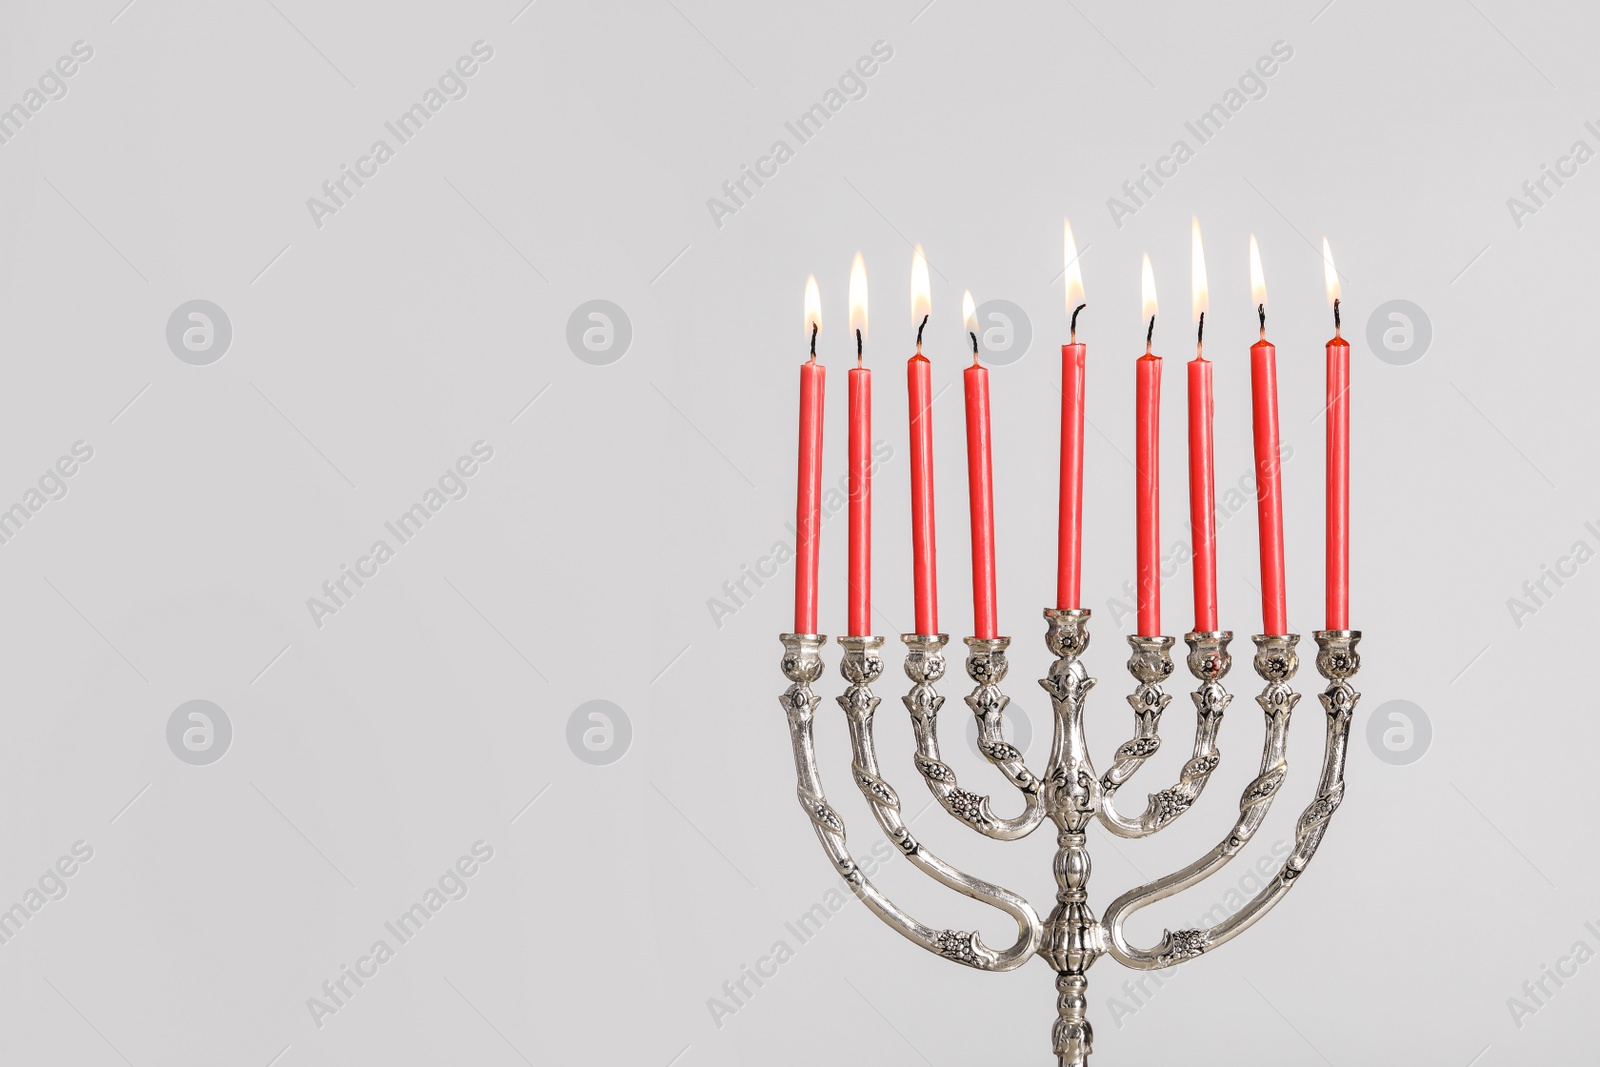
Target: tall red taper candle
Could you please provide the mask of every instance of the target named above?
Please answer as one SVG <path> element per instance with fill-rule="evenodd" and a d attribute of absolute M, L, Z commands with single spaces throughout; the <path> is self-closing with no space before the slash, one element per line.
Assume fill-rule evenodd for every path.
<path fill-rule="evenodd" d="M 863 338 L 866 327 L 866 283 L 863 260 L 858 252 L 852 266 L 850 285 L 851 318 L 856 340 L 858 363 L 848 373 L 849 415 L 848 461 L 849 492 L 848 636 L 871 636 L 871 372 L 862 365 Z"/>
<path fill-rule="evenodd" d="M 1263 633 L 1267 635 L 1282 635 L 1288 633 L 1285 578 L 1279 424 L 1278 416 L 1275 347 L 1265 340 L 1265 292 L 1255 240 L 1252 235 L 1251 244 L 1252 287 L 1256 298 L 1261 326 L 1261 339 L 1251 347 L 1253 438 L 1256 469 Z"/>
<path fill-rule="evenodd" d="M 1084 425 L 1086 346 L 1075 341 L 1077 316 L 1082 309 L 1083 286 L 1077 252 L 1069 223 L 1064 221 L 1063 251 L 1066 307 L 1070 320 L 1070 342 L 1062 347 L 1059 516 L 1058 521 L 1058 560 L 1057 609 L 1081 609 Z"/>
<path fill-rule="evenodd" d="M 919 634 L 938 634 L 934 492 L 932 457 L 933 438 L 931 420 L 931 363 L 919 352 L 908 360 L 908 384 L 911 439 L 911 507 L 912 513 L 915 632 Z"/>
<path fill-rule="evenodd" d="M 964 316 L 972 338 L 974 363 L 964 371 L 966 411 L 974 615 L 974 636 L 982 640 L 998 637 L 995 563 L 991 430 L 988 371 L 979 364 L 975 314 L 970 293 L 964 296 Z"/>
<path fill-rule="evenodd" d="M 1074 341 L 1062 346 L 1062 402 L 1061 417 L 1057 608 L 1076 609 L 1081 607 L 1084 425 L 1084 404 L 1086 357 L 1086 345 Z"/>
<path fill-rule="evenodd" d="M 1142 284 L 1145 311 L 1149 319 L 1146 353 L 1136 362 L 1136 474 L 1137 614 L 1138 636 L 1161 637 L 1159 494 L 1159 415 L 1162 360 L 1151 352 L 1156 307 L 1153 275 L 1147 254 L 1142 263 Z"/>
<path fill-rule="evenodd" d="M 921 634 L 938 634 L 937 583 L 931 407 L 931 364 L 922 354 L 922 332 L 931 310 L 931 292 L 926 261 L 920 245 L 914 251 L 912 274 L 912 314 L 917 326 L 917 347 L 907 366 L 910 437 L 910 460 L 915 632 Z"/>
<path fill-rule="evenodd" d="M 1213 632 L 1218 629 L 1213 418 L 1214 411 L 1212 363 L 1197 352 L 1196 358 L 1188 364 L 1189 476 L 1190 518 L 1194 560 L 1193 578 L 1195 619 L 1194 628 L 1197 632 Z"/>
<path fill-rule="evenodd" d="M 1192 224 L 1192 289 L 1193 309 L 1198 318 L 1196 358 L 1188 364 L 1189 495 L 1193 569 L 1194 631 L 1214 633 L 1217 629 L 1217 576 L 1213 423 L 1214 410 L 1212 364 L 1203 357 L 1203 329 L 1208 300 L 1208 287 L 1198 222 L 1196 218 Z"/>
<path fill-rule="evenodd" d="M 871 629 L 871 372 L 859 363 L 848 372 L 849 410 L 850 414 L 848 450 L 849 466 L 849 590 L 848 631 L 849 636 L 869 636 Z"/>
<path fill-rule="evenodd" d="M 1345 630 L 1349 628 L 1349 453 L 1350 415 L 1349 344 L 1340 337 L 1340 288 L 1328 244 L 1324 238 L 1323 247 L 1326 283 L 1335 318 L 1335 335 L 1326 345 L 1327 370 L 1326 453 L 1327 500 L 1326 508 L 1326 630 Z"/>
<path fill-rule="evenodd" d="M 800 369 L 800 390 L 796 538 L 795 610 L 794 633 L 810 634 L 817 632 L 819 534 L 821 523 L 821 476 L 825 382 L 825 369 L 815 358 L 816 335 L 820 328 L 820 302 L 815 277 L 810 277 L 806 289 L 806 325 L 811 337 L 811 357 Z"/>

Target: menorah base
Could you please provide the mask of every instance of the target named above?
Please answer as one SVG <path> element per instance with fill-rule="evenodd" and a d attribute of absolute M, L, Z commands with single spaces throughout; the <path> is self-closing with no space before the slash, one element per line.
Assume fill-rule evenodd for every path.
<path fill-rule="evenodd" d="M 980 749 L 1024 797 L 1024 812 L 1008 819 L 992 815 L 989 798 L 961 788 L 939 754 L 935 722 L 943 700 L 933 688 L 944 672 L 945 635 L 907 635 L 906 672 L 914 684 L 905 700 L 917 737 L 916 766 L 940 804 L 967 826 L 996 840 L 1019 840 L 1049 818 L 1057 828 L 1055 907 L 1044 921 L 1020 895 L 957 870 L 934 855 L 904 826 L 898 794 L 881 776 L 871 728 L 879 701 L 870 688 L 882 674 L 881 637 L 842 638 L 845 694 L 838 700 L 850 726 L 855 780 L 885 832 L 913 864 L 952 889 L 1004 912 L 1018 923 L 1018 941 L 1007 949 L 990 949 L 973 933 L 926 926 L 895 905 L 857 868 L 845 843 L 844 823 L 823 794 L 812 738 L 812 720 L 820 700 L 810 686 L 822 676 L 822 635 L 784 634 L 783 672 L 791 683 L 783 698 L 796 760 L 798 795 L 827 854 L 867 908 L 904 937 L 945 958 L 978 970 L 1009 971 L 1038 954 L 1056 972 L 1057 1014 L 1051 1036 L 1058 1067 L 1088 1067 L 1094 1033 L 1087 1017 L 1088 970 L 1103 954 L 1134 970 L 1166 969 L 1210 952 L 1253 925 L 1285 896 L 1312 858 L 1340 801 L 1351 718 L 1359 696 L 1349 684 L 1359 666 L 1358 631 L 1318 631 L 1316 666 L 1329 684 L 1319 697 L 1328 718 L 1324 757 L 1316 795 L 1296 824 L 1295 845 L 1276 876 L 1236 913 L 1206 929 L 1166 931 L 1156 945 L 1142 948 L 1129 943 L 1124 927 L 1132 913 L 1205 880 L 1243 850 L 1263 821 L 1285 777 L 1288 723 L 1299 697 L 1289 685 L 1298 668 L 1297 635 L 1256 635 L 1253 666 L 1266 684 L 1257 701 L 1267 719 L 1260 773 L 1244 790 L 1235 826 L 1214 848 L 1189 865 L 1121 895 L 1097 919 L 1086 900 L 1091 864 L 1085 833 L 1094 820 L 1119 837 L 1144 837 L 1168 826 L 1195 802 L 1221 756 L 1214 744 L 1229 697 L 1221 683 L 1231 667 L 1228 632 L 1189 633 L 1187 665 L 1197 680 L 1195 747 L 1176 784 L 1149 795 L 1145 813 L 1133 817 L 1115 811 L 1115 793 L 1161 745 L 1156 727 L 1170 698 L 1160 689 L 1171 673 L 1171 638 L 1131 637 L 1135 737 L 1118 748 L 1111 770 L 1097 776 L 1088 753 L 1083 724 L 1085 700 L 1093 684 L 1079 658 L 1088 646 L 1088 610 L 1049 609 L 1046 641 L 1056 660 L 1040 684 L 1050 696 L 1056 721 L 1045 775 L 1033 775 L 1001 734 L 1008 638 L 969 639 L 968 672 L 978 687 L 965 700 L 979 723 Z"/>

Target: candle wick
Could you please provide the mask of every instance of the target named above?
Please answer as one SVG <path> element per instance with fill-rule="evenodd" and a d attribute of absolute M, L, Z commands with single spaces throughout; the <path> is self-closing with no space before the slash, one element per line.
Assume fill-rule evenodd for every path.
<path fill-rule="evenodd" d="M 1203 337 L 1205 312 L 1201 311 L 1199 315 L 1197 333 L 1197 354 L 1203 343 Z"/>
<path fill-rule="evenodd" d="M 1153 331 L 1155 322 L 1155 315 L 1150 316 L 1149 326 L 1147 332 L 1147 348 L 1146 355 L 1152 354 Z"/>
<path fill-rule="evenodd" d="M 862 333 L 859 328 L 855 331 L 856 335 L 858 352 L 858 368 L 862 363 L 863 359 L 862 350 Z"/>
<path fill-rule="evenodd" d="M 1260 336 L 1263 341 L 1265 337 L 1265 317 L 1264 302 L 1258 305 L 1258 313 L 1260 325 Z"/>
<path fill-rule="evenodd" d="M 1333 305 L 1334 316 L 1335 320 L 1336 336 L 1339 336 L 1340 326 L 1340 298 L 1335 298 Z"/>
<path fill-rule="evenodd" d="M 1086 303 L 1080 303 L 1075 309 L 1072 314 L 1070 327 L 1071 343 L 1076 343 L 1076 326 L 1078 315 L 1086 306 Z"/>
<path fill-rule="evenodd" d="M 923 331 L 929 319 L 929 315 L 925 314 L 922 322 L 918 325 L 916 343 L 918 353 L 920 353 L 922 348 L 922 339 Z"/>
<path fill-rule="evenodd" d="M 975 332 L 969 330 L 969 336 L 971 337 L 972 343 L 974 366 L 978 365 L 979 359 L 979 349 L 977 337 Z"/>
<path fill-rule="evenodd" d="M 816 357 L 816 341 L 819 330 L 819 324 L 814 322 L 813 325 L 810 344 L 810 360 L 815 363 Z"/>

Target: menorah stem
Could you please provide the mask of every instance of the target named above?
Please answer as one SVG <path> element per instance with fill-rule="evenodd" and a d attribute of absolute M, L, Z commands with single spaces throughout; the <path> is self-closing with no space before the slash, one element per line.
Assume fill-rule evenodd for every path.
<path fill-rule="evenodd" d="M 1087 1019 L 1087 970 L 1101 954 L 1098 922 L 1087 904 L 1086 884 L 1092 868 L 1083 830 L 1092 812 L 1084 812 L 1078 830 L 1066 828 L 1078 820 L 1068 819 L 1059 831 L 1054 870 L 1058 885 L 1057 904 L 1047 922 L 1041 955 L 1057 970 L 1058 1016 L 1053 1028 L 1053 1044 L 1060 1067 L 1084 1067 L 1092 1050 L 1093 1030 Z"/>
<path fill-rule="evenodd" d="M 1041 685 L 1050 694 L 1056 719 L 1050 763 L 1046 773 L 1046 807 L 1058 830 L 1058 847 L 1053 867 L 1057 885 L 1056 906 L 1047 920 L 1040 953 L 1057 972 L 1058 1016 L 1051 1033 L 1059 1067 L 1085 1067 L 1092 1049 L 1093 1031 L 1087 1020 L 1087 970 L 1104 951 L 1100 924 L 1087 904 L 1087 884 L 1092 868 L 1084 834 L 1096 811 L 1100 787 L 1088 755 L 1082 720 L 1086 695 L 1094 683 L 1078 659 L 1088 644 L 1087 609 L 1047 609 L 1047 645 L 1057 658 Z"/>

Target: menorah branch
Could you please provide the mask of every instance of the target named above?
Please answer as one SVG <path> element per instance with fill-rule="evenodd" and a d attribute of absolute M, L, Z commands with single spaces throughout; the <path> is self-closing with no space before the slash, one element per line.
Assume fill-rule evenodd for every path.
<path fill-rule="evenodd" d="M 870 685 L 882 674 L 881 637 L 841 637 L 845 652 L 840 667 L 848 686 L 839 701 L 850 727 L 856 783 L 870 803 L 879 824 L 913 864 L 952 889 L 1001 910 L 1017 922 L 1018 940 L 1008 949 L 994 950 L 984 945 L 976 932 L 939 929 L 922 924 L 897 906 L 862 873 L 848 850 L 843 820 L 826 799 L 816 761 L 813 732 L 815 712 L 821 701 L 810 686 L 823 674 L 821 648 L 827 639 L 821 635 L 784 634 L 783 672 L 791 684 L 780 699 L 788 718 L 796 768 L 798 797 L 824 849 L 839 872 L 866 906 L 890 927 L 932 953 L 976 969 L 1002 971 L 1020 966 L 1036 952 L 1043 928 L 1032 906 L 1016 893 L 965 874 L 941 860 L 916 841 L 901 820 L 898 797 L 879 772 L 871 731 L 873 715 L 879 702 Z"/>
<path fill-rule="evenodd" d="M 1008 638 L 968 638 L 967 671 L 977 685 L 966 701 L 977 722 L 980 752 L 1004 773 L 1025 799 L 1022 812 L 1011 818 L 995 815 L 990 797 L 961 787 L 954 769 L 942 760 L 937 733 L 938 713 L 944 701 L 933 686 L 944 674 L 946 635 L 901 635 L 908 648 L 905 670 L 914 685 L 903 700 L 911 717 L 917 745 L 916 766 L 932 793 L 946 811 L 985 836 L 1000 840 L 1013 840 L 1030 834 L 1045 818 L 1041 781 L 1023 764 L 1021 752 L 1002 737 L 1003 711 L 1008 701 L 998 686 L 1006 675 Z"/>
<path fill-rule="evenodd" d="M 1127 838 L 1141 838 L 1162 829 L 1190 808 L 1200 796 L 1221 758 L 1215 741 L 1231 698 L 1221 683 L 1232 665 L 1228 648 L 1232 632 L 1192 632 L 1184 636 L 1190 650 L 1185 662 L 1200 685 L 1191 695 L 1197 712 L 1193 750 L 1176 784 L 1148 795 L 1145 810 L 1136 816 L 1128 817 L 1115 810 L 1115 786 L 1103 790 L 1100 817 L 1112 832 Z M 1136 651 L 1128 666 L 1140 684 L 1129 700 L 1136 712 L 1137 735 L 1118 750 L 1118 763 L 1106 774 L 1106 784 L 1121 772 L 1120 781 L 1125 781 L 1160 743 L 1156 733 L 1160 713 L 1170 698 L 1160 691 L 1158 679 L 1170 674 L 1170 638 L 1135 638 L 1129 638 Z"/>
<path fill-rule="evenodd" d="M 1268 737 L 1260 774 L 1241 798 L 1241 815 L 1233 833 L 1197 863 L 1122 896 L 1106 910 L 1108 951 L 1127 967 L 1155 970 L 1219 947 L 1253 925 L 1285 897 L 1313 857 L 1342 798 L 1350 722 L 1359 696 L 1348 683 L 1359 667 L 1359 631 L 1321 631 L 1316 634 L 1318 671 L 1331 683 L 1319 697 L 1328 716 L 1324 756 L 1316 794 L 1297 822 L 1294 847 L 1275 878 L 1232 916 L 1204 930 L 1167 931 L 1156 948 L 1144 951 L 1127 945 L 1123 927 L 1131 913 L 1205 879 L 1235 856 L 1260 824 L 1284 777 L 1283 753 L 1289 718 L 1298 697 L 1287 685 L 1298 665 L 1294 636 L 1257 637 L 1256 668 L 1268 684 L 1258 700 L 1268 716 Z"/>

